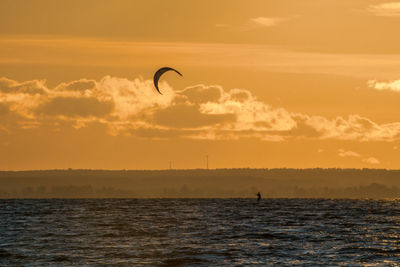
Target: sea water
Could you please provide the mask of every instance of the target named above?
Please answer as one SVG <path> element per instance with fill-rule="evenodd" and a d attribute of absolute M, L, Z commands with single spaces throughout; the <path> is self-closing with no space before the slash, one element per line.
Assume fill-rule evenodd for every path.
<path fill-rule="evenodd" d="M 305 265 L 311 266 L 344 265 L 358 266 L 373 265 L 394 266 L 400 262 L 400 201 L 305 199 L 264 199 L 257 203 L 257 199 L 50 199 L 48 200 L 0 200 L 0 266 L 151 266 L 272 266 Z"/>

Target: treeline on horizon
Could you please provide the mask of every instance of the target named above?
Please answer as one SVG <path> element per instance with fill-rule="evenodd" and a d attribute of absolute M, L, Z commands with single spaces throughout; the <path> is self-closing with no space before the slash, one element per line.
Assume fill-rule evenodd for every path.
<path fill-rule="evenodd" d="M 255 197 L 255 193 L 260 191 L 264 198 L 400 198 L 400 170 L 372 169 L 344 169 L 336 168 L 324 169 L 320 168 L 310 169 L 255 169 L 246 168 L 242 169 L 219 169 L 163 170 L 58 170 L 16 171 L 0 171 L 0 198 L 147 198 L 151 197 L 160 198 L 228 198 L 232 197 L 247 198 Z"/>

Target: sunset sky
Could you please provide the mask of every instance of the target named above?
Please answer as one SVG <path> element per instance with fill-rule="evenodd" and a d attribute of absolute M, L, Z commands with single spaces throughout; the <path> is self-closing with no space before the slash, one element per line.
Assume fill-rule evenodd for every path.
<path fill-rule="evenodd" d="M 307 168 L 311 167 L 400 168 L 400 2 L 361 0 L 207 0 L 199 1 L 177 0 L 115 1 L 93 0 L 1 0 L 0 5 L 0 170 L 11 170 L 75 168 L 116 169 L 167 169 L 171 160 L 174 168 L 205 168 L 205 155 L 209 155 L 210 168 L 275 167 Z M 154 72 L 163 65 L 177 68 L 184 77 L 170 71 L 162 77 L 160 84 L 161 96 L 155 91 L 152 80 Z"/>

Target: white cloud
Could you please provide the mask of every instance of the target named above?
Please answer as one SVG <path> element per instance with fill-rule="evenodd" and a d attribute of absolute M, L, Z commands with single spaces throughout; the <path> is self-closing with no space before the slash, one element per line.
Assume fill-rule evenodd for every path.
<path fill-rule="evenodd" d="M 341 157 L 345 158 L 346 157 L 361 158 L 362 162 L 370 164 L 374 164 L 374 165 L 382 163 L 376 158 L 372 157 L 364 157 L 360 154 L 356 152 L 349 150 L 347 151 L 343 149 L 338 149 L 338 155 Z"/>
<path fill-rule="evenodd" d="M 375 80 L 372 80 L 368 81 L 368 86 L 377 90 L 388 90 L 393 91 L 400 92 L 400 80 L 396 80 L 389 82 L 379 82 Z"/>
<path fill-rule="evenodd" d="M 280 23 L 288 19 L 284 18 L 280 18 L 266 17 L 255 17 L 257 18 L 252 18 L 248 21 L 254 26 L 265 27 L 271 27 L 275 26 Z"/>
<path fill-rule="evenodd" d="M 136 79 L 132 80 L 107 76 L 99 80 L 82 79 L 66 83 L 62 83 L 53 88 L 48 87 L 44 81 L 32 81 L 20 82 L 0 77 L 0 111 L 3 132 L 11 132 L 23 129 L 30 129 L 44 126 L 57 128 L 61 124 L 67 122 L 77 129 L 87 127 L 92 123 L 99 123 L 106 126 L 110 135 L 137 135 L 150 138 L 166 138 L 173 137 L 216 140 L 223 139 L 237 140 L 243 138 L 252 138 L 268 141 L 281 141 L 299 138 L 349 140 L 364 142 L 369 141 L 391 141 L 400 140 L 400 122 L 378 124 L 359 115 L 353 115 L 331 119 L 320 116 L 291 112 L 284 108 L 274 108 L 259 99 L 246 89 L 234 89 L 228 90 L 218 85 L 195 85 L 179 90 L 175 90 L 165 82 L 160 83 L 163 92 L 162 96 L 156 93 L 151 80 Z M 361 157 L 356 152 L 346 151 L 338 151 L 343 156 Z"/>
<path fill-rule="evenodd" d="M 343 149 L 338 149 L 338 155 L 341 157 L 346 157 L 361 158 L 362 162 L 370 164 L 375 164 L 373 165 L 380 164 L 380 161 L 374 157 L 364 157 L 360 154 L 356 152 L 348 150 L 349 151 L 347 151 Z"/>
<path fill-rule="evenodd" d="M 351 151 L 346 151 L 342 149 L 339 149 L 338 151 L 338 155 L 341 157 L 361 157 L 361 155 L 359 153 Z"/>
<path fill-rule="evenodd" d="M 389 3 L 384 3 L 376 5 L 372 5 L 367 8 L 367 10 L 377 16 L 382 16 L 391 17 L 400 16 L 400 2 L 387 2 Z"/>
<path fill-rule="evenodd" d="M 373 157 L 368 157 L 370 158 L 365 158 L 364 157 L 363 162 L 376 165 L 376 164 L 380 164 L 380 161 L 377 159 Z"/>

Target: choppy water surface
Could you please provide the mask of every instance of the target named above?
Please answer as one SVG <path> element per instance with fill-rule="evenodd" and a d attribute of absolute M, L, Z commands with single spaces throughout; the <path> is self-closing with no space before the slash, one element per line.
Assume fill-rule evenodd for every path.
<path fill-rule="evenodd" d="M 277 265 L 281 266 L 294 264 L 307 265 L 394 265 L 400 263 L 400 201 L 269 199 L 257 204 L 254 199 L 97 199 L 92 200 L 0 200 L 0 266 L 27 266 L 38 265 L 45 266 L 114 265 L 188 266 Z"/>

